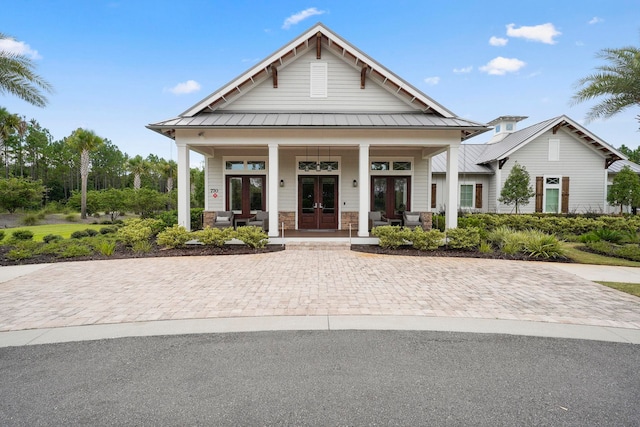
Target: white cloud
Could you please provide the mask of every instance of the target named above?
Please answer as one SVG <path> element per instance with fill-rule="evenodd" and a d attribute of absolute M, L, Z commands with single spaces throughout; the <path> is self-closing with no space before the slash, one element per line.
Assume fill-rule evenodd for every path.
<path fill-rule="evenodd" d="M 440 81 L 440 77 L 435 76 L 433 77 L 428 77 L 424 79 L 424 82 L 430 85 L 437 85 Z"/>
<path fill-rule="evenodd" d="M 515 28 L 515 24 L 507 24 L 507 36 L 514 37 L 524 38 L 531 41 L 536 41 L 548 44 L 556 44 L 554 37 L 561 35 L 562 33 L 556 30 L 552 22 L 534 26 L 523 26 L 519 28 Z"/>
<path fill-rule="evenodd" d="M 496 57 L 484 66 L 480 67 L 480 70 L 487 73 L 491 75 L 504 75 L 511 72 L 516 72 L 526 65 L 526 63 L 522 61 L 515 58 Z"/>
<path fill-rule="evenodd" d="M 23 42 L 19 42 L 13 39 L 7 38 L 9 39 L 0 39 L 0 51 L 8 52 L 8 53 L 30 57 L 32 59 L 40 59 L 42 58 L 37 51 L 32 49 L 29 45 Z"/>
<path fill-rule="evenodd" d="M 297 24 L 302 21 L 312 16 L 317 15 L 321 15 L 327 12 L 312 7 L 299 12 L 290 16 L 290 17 L 286 18 L 282 26 L 282 29 L 288 29 L 292 26 Z"/>
<path fill-rule="evenodd" d="M 197 82 L 193 80 L 188 80 L 188 81 L 180 83 L 173 87 L 168 90 L 170 92 L 176 95 L 188 94 L 199 91 L 201 89 L 201 85 Z"/>
<path fill-rule="evenodd" d="M 580 47 L 585 45 L 584 42 L 580 41 L 576 41 L 575 44 L 575 45 Z"/>
<path fill-rule="evenodd" d="M 598 17 L 593 17 L 589 22 L 588 20 L 588 24 L 592 25 L 598 23 L 603 22 L 603 19 Z"/>
<path fill-rule="evenodd" d="M 473 70 L 473 66 L 467 66 L 469 67 L 458 68 L 454 68 L 453 71 L 456 74 L 464 74 L 469 73 Z"/>
<path fill-rule="evenodd" d="M 504 46 L 508 43 L 508 39 L 492 36 L 489 41 L 489 44 L 493 46 Z"/>

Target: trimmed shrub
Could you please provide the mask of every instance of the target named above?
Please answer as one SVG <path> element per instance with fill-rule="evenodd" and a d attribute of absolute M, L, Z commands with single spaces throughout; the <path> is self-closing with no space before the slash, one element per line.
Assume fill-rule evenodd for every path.
<path fill-rule="evenodd" d="M 182 247 L 190 240 L 192 240 L 193 236 L 185 227 L 176 224 L 171 227 L 167 228 L 163 231 L 157 235 L 156 242 L 159 246 L 163 246 L 169 248 L 177 248 Z"/>
<path fill-rule="evenodd" d="M 480 243 L 480 230 L 474 226 L 469 228 L 462 228 L 448 229 L 446 233 L 448 247 L 453 249 L 470 250 L 476 249 Z"/>
<path fill-rule="evenodd" d="M 4 240 L 5 235 L 5 231 L 4 230 L 0 230 L 0 243 L 3 239 Z"/>
<path fill-rule="evenodd" d="M 71 234 L 71 238 L 75 239 L 79 239 L 87 237 L 89 237 L 89 235 L 86 230 L 79 230 L 75 231 Z"/>
<path fill-rule="evenodd" d="M 252 226 L 244 226 L 238 228 L 235 233 L 235 238 L 241 241 L 251 248 L 262 248 L 267 245 L 268 240 L 268 236 L 266 232 L 260 227 Z"/>
<path fill-rule="evenodd" d="M 119 229 L 117 235 L 126 245 L 131 246 L 138 242 L 147 241 L 152 237 L 162 230 L 163 225 L 162 221 L 155 219 L 131 219 L 126 222 L 124 226 Z"/>
<path fill-rule="evenodd" d="M 414 248 L 422 251 L 431 250 L 437 250 L 439 247 L 444 245 L 444 233 L 436 229 L 425 231 L 420 227 L 415 227 L 408 237 Z"/>
<path fill-rule="evenodd" d="M 97 230 L 93 229 L 86 229 L 85 231 L 88 235 L 89 237 L 93 237 L 99 234 L 99 232 Z"/>
<path fill-rule="evenodd" d="M 395 249 L 402 245 L 408 244 L 410 240 L 411 230 L 406 229 L 402 229 L 398 226 L 385 225 L 387 226 L 381 226 L 375 227 L 371 230 L 371 234 L 379 239 L 379 247 Z"/>
<path fill-rule="evenodd" d="M 112 234 L 113 234 L 117 233 L 118 229 L 118 228 L 114 226 L 109 226 L 111 227 L 102 227 L 99 229 L 99 233 L 103 235 Z"/>
<path fill-rule="evenodd" d="M 625 245 L 618 248 L 614 251 L 614 256 L 631 260 L 636 261 L 640 261 L 640 247 L 637 245 Z"/>
<path fill-rule="evenodd" d="M 236 236 L 236 231 L 231 228 L 220 229 L 207 226 L 203 230 L 199 230 L 194 232 L 194 236 L 198 241 L 204 245 L 209 245 L 217 247 L 221 247 L 228 241 L 232 239 Z"/>
<path fill-rule="evenodd" d="M 63 246 L 63 250 L 57 255 L 61 258 L 71 258 L 84 256 L 88 256 L 92 254 L 92 249 L 86 245 L 82 244 L 78 242 L 72 242 L 74 243 Z"/>
<path fill-rule="evenodd" d="M 43 242 L 45 243 L 49 243 L 57 241 L 63 240 L 63 237 L 59 235 L 50 234 L 43 236 Z"/>
<path fill-rule="evenodd" d="M 29 230 L 17 230 L 12 233 L 12 239 L 18 241 L 32 240 L 33 238 L 33 234 L 34 233 Z"/>

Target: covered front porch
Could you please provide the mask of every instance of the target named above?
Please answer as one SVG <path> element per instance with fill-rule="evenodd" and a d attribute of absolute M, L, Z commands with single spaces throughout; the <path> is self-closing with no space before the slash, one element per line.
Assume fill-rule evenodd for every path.
<path fill-rule="evenodd" d="M 191 187 L 189 169 L 189 158 L 192 150 L 205 156 L 205 212 L 233 211 L 235 218 L 247 218 L 259 211 L 268 212 L 268 234 L 273 244 L 283 239 L 338 239 L 370 238 L 369 212 L 381 211 L 395 224 L 402 225 L 402 211 L 431 214 L 432 174 L 431 157 L 447 151 L 447 206 L 457 206 L 457 162 L 459 139 L 450 134 L 446 145 L 441 138 L 438 142 L 406 134 L 404 142 L 397 132 L 390 138 L 384 136 L 384 132 L 368 136 L 366 142 L 354 142 L 354 135 L 342 132 L 332 138 L 326 130 L 316 137 L 307 132 L 304 139 L 273 136 L 257 145 L 255 132 L 251 141 L 244 144 L 236 138 L 213 144 L 209 137 L 215 132 L 208 130 L 195 133 L 191 132 L 176 141 L 178 148 L 178 220 L 180 225 L 189 227 Z M 457 224 L 457 208 L 446 211 L 446 226 L 453 229 Z"/>

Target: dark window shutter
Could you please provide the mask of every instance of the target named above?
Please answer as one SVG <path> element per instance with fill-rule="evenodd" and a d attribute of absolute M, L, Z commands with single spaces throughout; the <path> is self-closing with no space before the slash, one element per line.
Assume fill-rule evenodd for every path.
<path fill-rule="evenodd" d="M 436 208 L 436 184 L 434 183 L 432 183 L 431 188 L 431 208 Z"/>
<path fill-rule="evenodd" d="M 475 189 L 475 208 L 480 209 L 482 208 L 482 183 L 477 183 Z"/>
<path fill-rule="evenodd" d="M 564 213 L 568 213 L 569 211 L 569 185 L 570 181 L 569 177 L 562 177 L 561 201 L 561 212 Z"/>
<path fill-rule="evenodd" d="M 543 205 L 542 207 L 543 199 L 543 177 L 538 176 L 537 178 L 536 176 L 535 203 L 535 212 L 542 212 L 543 210 Z"/>

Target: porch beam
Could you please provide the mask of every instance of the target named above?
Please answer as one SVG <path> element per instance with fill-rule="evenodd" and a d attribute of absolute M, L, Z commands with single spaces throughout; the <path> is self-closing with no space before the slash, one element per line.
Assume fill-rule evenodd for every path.
<path fill-rule="evenodd" d="M 178 224 L 190 231 L 190 171 L 189 148 L 188 144 L 176 142 L 177 147 L 178 167 L 177 175 L 178 181 Z"/>
<path fill-rule="evenodd" d="M 370 204 L 369 199 L 370 190 L 369 169 L 369 154 L 370 144 L 359 144 L 359 180 L 358 184 L 359 188 L 359 204 L 358 227 L 358 237 L 368 237 L 369 235 L 368 227 L 369 209 Z"/>
<path fill-rule="evenodd" d="M 458 189 L 458 153 L 459 149 L 458 145 L 451 145 L 447 150 L 447 168 L 446 172 L 447 190 L 446 216 L 445 221 L 445 225 L 447 229 L 453 228 L 457 228 Z"/>
<path fill-rule="evenodd" d="M 278 144 L 268 144 L 268 163 L 269 167 L 268 174 L 268 201 L 269 223 L 268 237 L 278 237 L 280 228 L 279 219 L 278 202 L 279 180 L 279 148 Z"/>

